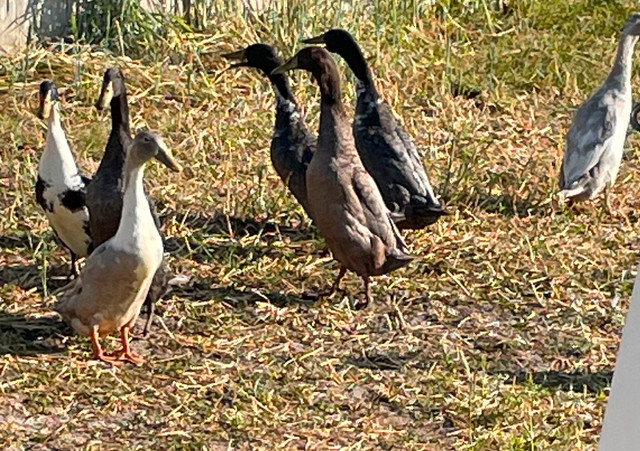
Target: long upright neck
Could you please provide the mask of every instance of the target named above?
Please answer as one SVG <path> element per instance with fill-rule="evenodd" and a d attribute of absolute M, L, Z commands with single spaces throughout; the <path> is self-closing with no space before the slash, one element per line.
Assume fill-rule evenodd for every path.
<path fill-rule="evenodd" d="M 327 64 L 323 67 L 321 71 L 314 72 L 314 76 L 319 85 L 321 94 L 321 108 L 318 152 L 336 155 L 343 147 L 341 144 L 343 140 L 348 139 L 354 140 L 351 134 L 351 128 L 347 126 L 348 120 L 341 98 L 341 92 L 339 75 L 335 66 Z M 348 132 L 345 136 L 345 128 Z"/>
<path fill-rule="evenodd" d="M 371 70 L 360 47 L 354 40 L 345 44 L 338 52 L 344 59 L 347 63 L 357 79 L 358 91 L 366 91 L 378 96 Z"/>
<path fill-rule="evenodd" d="M 297 102 L 291 90 L 288 78 L 283 75 L 270 75 L 269 73 L 268 77 L 273 87 L 276 98 L 276 120 L 275 129 L 281 129 L 289 127 L 292 122 L 300 119 Z"/>
<path fill-rule="evenodd" d="M 622 87 L 628 87 L 630 90 L 630 82 L 631 78 L 633 50 L 638 40 L 638 36 L 624 34 L 620 41 L 614 65 L 608 77 L 608 80 L 618 84 Z"/>
<path fill-rule="evenodd" d="M 81 179 L 72 153 L 65 134 L 61 124 L 58 105 L 57 104 L 52 107 L 48 120 L 48 128 L 46 144 L 41 160 L 39 172 L 43 175 L 52 180 L 63 183 L 68 186 L 81 183 Z"/>
<path fill-rule="evenodd" d="M 129 158 L 125 164 L 124 177 L 124 189 L 122 213 L 118 229 L 114 238 L 114 243 L 119 247 L 124 248 L 128 248 L 140 246 L 143 235 L 147 232 L 157 231 L 153 219 L 148 202 L 145 195 L 143 184 L 144 164 L 135 164 Z"/>
<path fill-rule="evenodd" d="M 122 94 L 113 98 L 110 103 L 112 122 L 112 128 L 103 158 L 97 172 L 104 168 L 111 167 L 123 168 L 126 154 L 126 145 L 131 135 L 130 127 L 129 110 L 126 93 L 125 91 Z"/>
<path fill-rule="evenodd" d="M 280 74 L 273 75 L 268 73 L 268 77 L 273 87 L 275 93 L 277 97 L 291 102 L 295 104 L 296 100 L 290 87 L 289 79 L 286 75 Z M 274 66 L 272 70 L 276 68 Z"/>

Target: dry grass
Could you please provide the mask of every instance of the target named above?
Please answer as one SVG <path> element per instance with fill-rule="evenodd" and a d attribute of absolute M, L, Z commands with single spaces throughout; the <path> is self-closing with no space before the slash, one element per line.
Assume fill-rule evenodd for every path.
<path fill-rule="evenodd" d="M 636 138 L 631 137 L 613 198 L 614 214 L 606 214 L 601 202 L 565 210 L 553 204 L 563 140 L 574 108 L 602 81 L 612 61 L 619 31 L 634 2 L 523 2 L 497 11 L 427 8 L 419 20 L 390 9 L 378 13 L 315 7 L 246 19 L 219 16 L 204 35 L 169 36 L 150 61 L 135 61 L 74 46 L 69 53 L 34 49 L 15 57 L 0 56 L 0 203 L 3 213 L 0 219 L 0 441 L 3 449 L 320 449 L 531 450 L 595 450 L 637 259 L 640 180 Z M 323 242 L 277 177 L 267 157 L 275 104 L 269 85 L 252 70 L 226 72 L 219 54 L 259 40 L 276 44 L 288 56 L 300 45 L 296 39 L 339 23 L 358 36 L 373 65 L 382 91 L 423 149 L 431 179 L 455 213 L 430 229 L 406 235 L 420 261 L 376 282 L 374 307 L 355 313 L 339 295 L 315 304 L 304 303 L 300 293 L 325 286 L 336 275 L 337 266 L 321 257 Z M 187 171 L 178 176 L 151 164 L 145 181 L 163 216 L 170 266 L 191 279 L 159 304 L 161 315 L 149 340 L 136 340 L 133 346 L 148 357 L 144 367 L 115 369 L 88 359 L 88 340 L 70 335 L 53 314 L 47 291 L 58 285 L 68 263 L 34 200 L 33 187 L 46 128 L 35 116 L 37 85 L 42 78 L 55 78 L 63 92 L 64 124 L 80 165 L 89 175 L 96 170 L 110 127 L 109 117 L 93 110 L 103 69 L 119 63 L 127 75 L 134 126 L 160 130 Z M 305 74 L 296 74 L 294 87 L 314 129 L 317 123 L 317 91 Z M 351 275 L 344 286 L 356 294 L 361 282 Z M 353 88 L 349 80 L 344 91 L 351 105 Z M 455 94 L 478 90 L 474 99 Z"/>

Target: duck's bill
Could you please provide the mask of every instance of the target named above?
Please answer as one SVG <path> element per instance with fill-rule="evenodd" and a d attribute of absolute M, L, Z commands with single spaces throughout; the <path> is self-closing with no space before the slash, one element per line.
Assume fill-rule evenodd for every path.
<path fill-rule="evenodd" d="M 277 67 L 270 73 L 274 75 L 279 74 L 283 74 L 290 70 L 296 69 L 298 66 L 298 60 L 297 55 L 296 55 L 286 62 L 280 66 Z"/>
<path fill-rule="evenodd" d="M 182 170 L 182 168 L 180 164 L 176 162 L 172 156 L 170 151 L 166 148 L 161 147 L 158 153 L 155 157 L 157 160 L 172 170 L 178 172 Z"/>
<path fill-rule="evenodd" d="M 245 58 L 245 50 L 244 49 L 225 54 L 222 54 L 222 57 L 234 61 L 238 62 L 230 64 L 230 68 L 241 67 L 247 65 L 247 61 Z"/>
<path fill-rule="evenodd" d="M 51 109 L 53 105 L 53 101 L 51 97 L 51 91 L 48 91 L 45 96 L 40 95 L 39 107 L 37 114 L 40 119 L 48 119 L 50 115 Z"/>
<path fill-rule="evenodd" d="M 305 43 L 306 44 L 324 44 L 324 34 L 313 37 L 304 39 L 303 38 L 301 42 Z"/>
<path fill-rule="evenodd" d="M 103 110 L 106 106 L 110 104 L 111 100 L 113 99 L 114 93 L 113 83 L 110 81 L 103 85 L 100 95 L 95 105 L 98 110 Z"/>

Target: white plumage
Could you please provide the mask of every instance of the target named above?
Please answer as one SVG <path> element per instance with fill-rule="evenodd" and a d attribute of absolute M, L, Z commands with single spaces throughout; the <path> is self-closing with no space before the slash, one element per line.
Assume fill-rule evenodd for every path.
<path fill-rule="evenodd" d="M 75 262 L 76 256 L 85 257 L 92 249 L 92 242 L 88 230 L 89 213 L 85 203 L 85 187 L 89 180 L 79 174 L 73 155 L 61 124 L 59 110 L 59 101 L 56 84 L 46 80 L 40 87 L 40 116 L 47 119 L 48 129 L 45 148 L 40 161 L 36 186 L 36 197 L 56 234 L 65 246 L 70 250 L 72 259 L 71 273 L 76 274 Z"/>

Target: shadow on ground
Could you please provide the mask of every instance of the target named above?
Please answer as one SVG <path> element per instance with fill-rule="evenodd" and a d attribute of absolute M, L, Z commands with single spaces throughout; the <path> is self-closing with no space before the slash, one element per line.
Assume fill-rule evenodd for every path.
<path fill-rule="evenodd" d="M 11 314 L 2 312 L 0 316 L 0 355 L 31 356 L 41 354 L 53 354 L 63 352 L 66 348 L 64 344 L 66 337 L 72 334 L 72 330 L 55 315 L 39 317 L 27 317 L 21 314 Z"/>
<path fill-rule="evenodd" d="M 347 356 L 346 363 L 362 369 L 381 370 L 389 370 L 396 371 L 403 370 L 405 366 L 412 360 L 421 354 L 418 352 L 413 352 L 402 354 L 395 352 L 367 352 L 362 354 L 348 357 Z"/>
<path fill-rule="evenodd" d="M 237 288 L 231 285 L 227 286 L 216 286 L 214 280 L 202 279 L 193 281 L 186 285 L 181 287 L 174 287 L 169 295 L 175 295 L 193 301 L 207 301 L 212 300 L 223 303 L 237 309 L 242 309 L 260 302 L 269 302 L 278 307 L 282 307 L 290 305 L 309 305 L 314 303 L 316 299 L 310 296 L 287 294 L 280 292 L 265 292 L 256 288 Z"/>
<path fill-rule="evenodd" d="M 251 218 L 243 218 L 230 216 L 217 212 L 212 215 L 205 215 L 197 213 L 190 213 L 185 216 L 175 212 L 163 216 L 163 222 L 172 220 L 200 233 L 209 236 L 219 236 L 233 238 L 240 238 L 248 236 L 259 236 L 266 242 L 288 239 L 293 242 L 313 240 L 316 236 L 313 229 L 303 225 L 294 226 L 286 224 L 280 224 L 269 220 L 261 221 Z M 202 244 L 192 239 L 165 237 L 165 251 L 178 256 L 188 256 L 195 259 L 210 260 L 210 256 L 200 251 Z"/>
<path fill-rule="evenodd" d="M 28 265 L 18 264 L 7 264 L 0 267 L 0 285 L 11 285 L 18 286 L 25 290 L 35 289 L 40 296 L 45 296 L 44 288 L 40 269 L 37 264 Z M 68 266 L 63 264 L 49 268 L 47 275 L 46 287 L 49 293 L 56 289 L 61 287 L 68 283 L 67 274 L 68 276 Z"/>
<path fill-rule="evenodd" d="M 547 388 L 570 392 L 581 392 L 585 390 L 591 393 L 599 393 L 606 388 L 610 387 L 613 375 L 613 371 L 589 372 L 583 371 L 565 372 L 553 370 L 546 371 L 532 372 L 522 370 L 520 371 L 506 371 L 498 373 L 508 377 L 505 382 L 516 384 L 532 383 Z"/>

